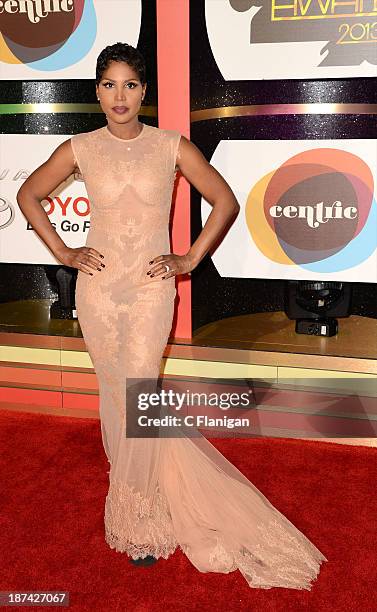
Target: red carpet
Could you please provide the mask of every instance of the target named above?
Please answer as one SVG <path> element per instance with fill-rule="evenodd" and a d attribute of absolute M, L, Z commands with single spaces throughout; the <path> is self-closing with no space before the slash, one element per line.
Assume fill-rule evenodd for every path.
<path fill-rule="evenodd" d="M 251 589 L 238 571 L 229 574 L 199 573 L 179 550 L 167 560 L 161 559 L 151 568 L 134 568 L 126 556 L 109 548 L 104 540 L 103 511 L 108 482 L 108 465 L 103 451 L 98 420 L 10 412 L 0 410 L 1 478 L 2 502 L 1 521 L 1 591 L 33 590 L 65 590 L 70 592 L 70 611 L 119 611 L 148 612 L 177 610 L 222 611 L 334 611 L 375 609 L 375 592 L 377 545 L 375 481 L 377 456 L 376 449 L 346 446 L 333 443 L 278 439 L 220 439 L 211 442 L 263 492 L 276 507 L 313 541 L 329 560 L 324 564 L 311 592 L 277 588 L 267 590 Z M 33 609 L 56 610 L 52 607 Z"/>

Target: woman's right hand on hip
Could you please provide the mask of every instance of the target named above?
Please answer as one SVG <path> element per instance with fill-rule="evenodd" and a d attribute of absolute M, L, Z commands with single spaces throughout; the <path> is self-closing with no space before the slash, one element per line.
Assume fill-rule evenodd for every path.
<path fill-rule="evenodd" d="M 95 249 L 90 247 L 83 246 L 75 248 L 66 247 L 62 250 L 54 254 L 64 265 L 75 268 L 88 274 L 93 275 L 92 270 L 96 270 L 101 271 L 106 265 L 100 260 L 105 257 Z"/>

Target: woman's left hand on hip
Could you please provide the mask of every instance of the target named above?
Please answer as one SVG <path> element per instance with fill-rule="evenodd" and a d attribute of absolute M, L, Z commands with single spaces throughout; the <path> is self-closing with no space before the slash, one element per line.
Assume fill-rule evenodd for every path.
<path fill-rule="evenodd" d="M 147 273 L 148 276 L 153 277 L 160 276 L 163 280 L 178 275 L 189 274 L 196 266 L 189 255 L 183 255 L 167 254 L 158 256 L 149 262 L 150 268 Z"/>

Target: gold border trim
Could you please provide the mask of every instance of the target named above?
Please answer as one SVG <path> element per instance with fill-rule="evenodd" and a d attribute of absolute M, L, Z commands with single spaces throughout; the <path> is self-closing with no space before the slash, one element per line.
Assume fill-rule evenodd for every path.
<path fill-rule="evenodd" d="M 313 114 L 377 114 L 377 104 L 328 103 L 312 103 L 308 104 L 276 104 L 246 105 L 212 108 L 193 111 L 190 114 L 191 122 L 230 117 L 272 115 L 279 115 L 296 114 L 300 115 Z"/>
<path fill-rule="evenodd" d="M 13 114 L 44 114 L 67 113 L 104 113 L 100 105 L 96 103 L 39 103 L 21 104 L 0 104 L 0 115 Z M 141 106 L 140 110 L 140 114 L 144 116 L 157 116 L 157 106 Z"/>
<path fill-rule="evenodd" d="M 341 103 L 309 103 L 307 104 L 263 104 L 220 107 L 191 111 L 190 116 L 191 122 L 230 117 L 298 114 L 296 115 L 319 114 L 377 114 L 377 104 Z M 103 113 L 101 106 L 96 103 L 39 103 L 21 104 L 0 104 L 0 115 L 11 114 L 44 114 L 67 113 Z M 158 106 L 142 106 L 139 113 L 145 116 L 158 117 Z"/>

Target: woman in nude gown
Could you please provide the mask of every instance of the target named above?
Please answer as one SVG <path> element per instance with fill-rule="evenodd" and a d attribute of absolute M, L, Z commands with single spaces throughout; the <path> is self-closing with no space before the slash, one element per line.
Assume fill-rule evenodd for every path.
<path fill-rule="evenodd" d="M 127 554 L 133 562 L 146 565 L 162 557 L 166 559 L 179 547 L 199 571 L 227 573 L 238 569 L 252 588 L 280 587 L 310 590 L 326 557 L 234 466 L 204 436 L 188 437 L 183 434 L 170 438 L 126 437 L 126 379 L 158 379 L 163 352 L 171 329 L 176 293 L 174 276 L 189 273 L 202 259 L 239 207 L 229 186 L 192 143 L 176 131 L 156 128 L 138 121 L 138 114 L 146 89 L 144 60 L 137 50 L 122 42 L 102 50 L 97 60 L 96 83 L 97 96 L 107 117 L 107 126 L 89 132 L 77 134 L 60 145 L 48 161 L 28 178 L 18 195 L 18 202 L 36 230 L 60 261 L 79 270 L 76 288 L 76 306 L 81 329 L 98 378 L 102 440 L 109 463 L 109 488 L 105 503 L 105 538 L 110 547 Z M 31 206 L 32 197 L 40 200 L 73 171 L 76 166 L 84 179 L 91 206 L 91 223 L 85 246 L 73 249 L 66 246 L 49 223 L 44 211 Z M 177 166 L 185 177 L 213 204 L 213 210 L 202 232 L 185 256 L 171 254 L 168 233 L 170 206 Z"/>

